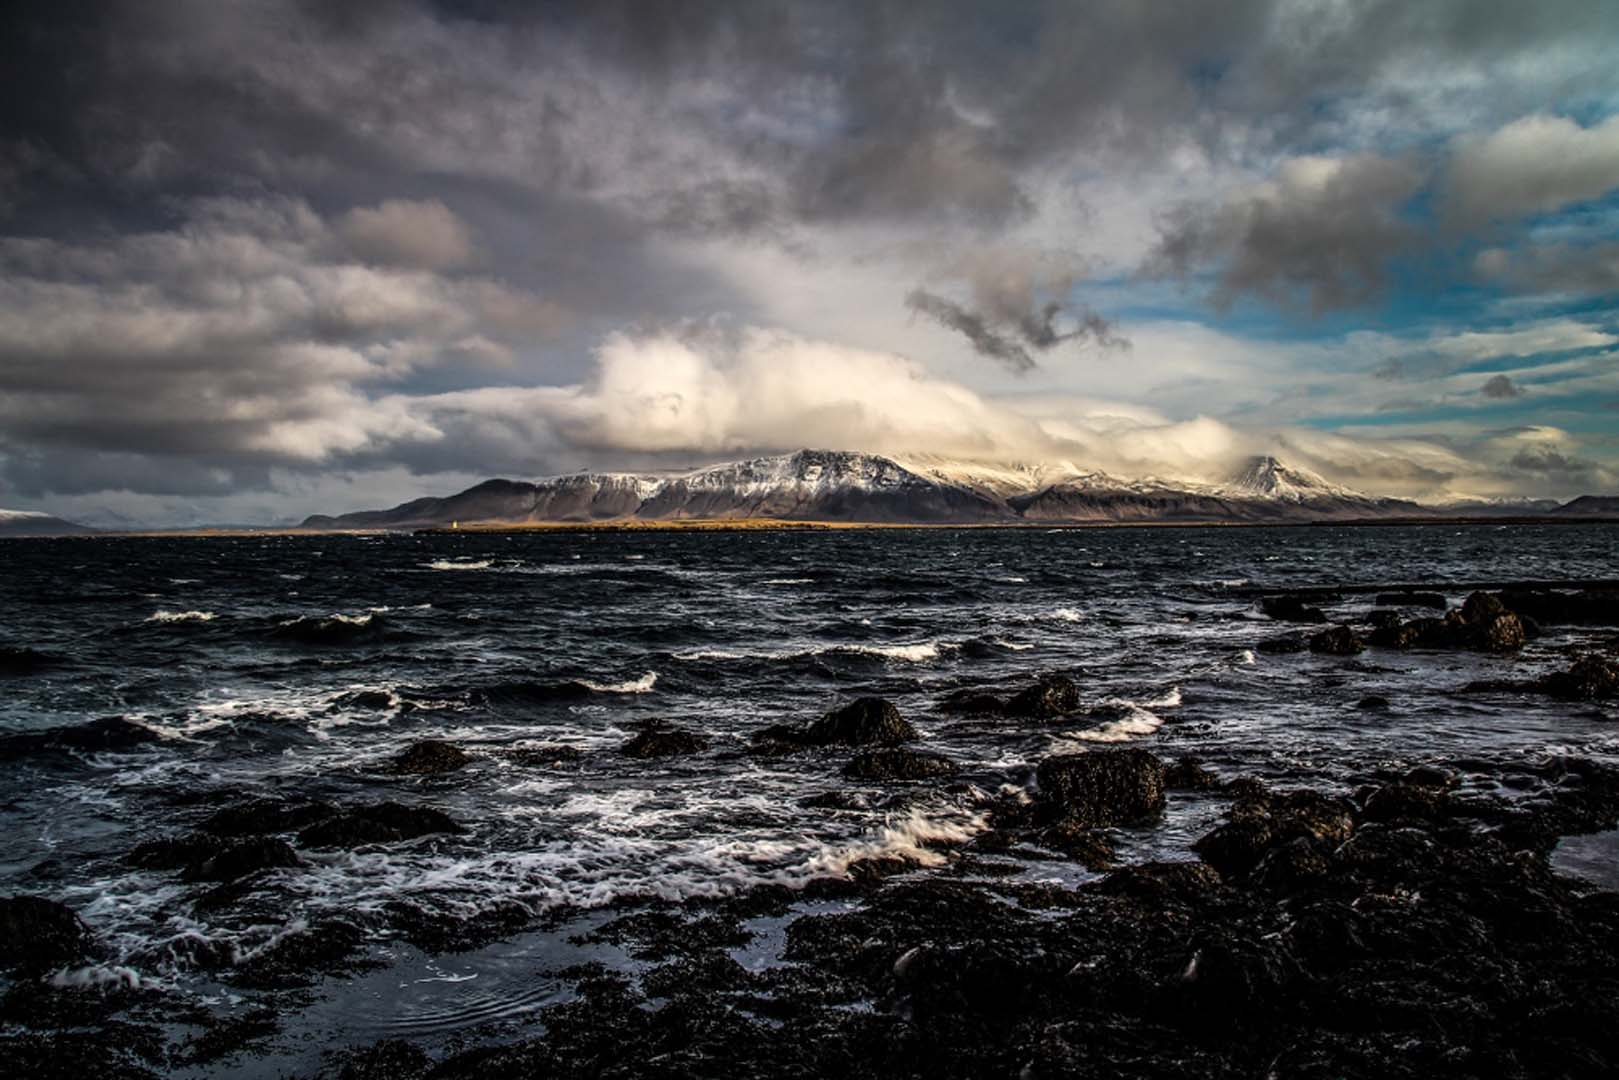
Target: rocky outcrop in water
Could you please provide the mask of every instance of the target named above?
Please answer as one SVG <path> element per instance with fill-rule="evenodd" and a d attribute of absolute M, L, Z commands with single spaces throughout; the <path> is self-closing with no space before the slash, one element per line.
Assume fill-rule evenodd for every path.
<path fill-rule="evenodd" d="M 18 895 L 0 899 L 0 968 L 35 975 L 83 960 L 90 950 L 92 939 L 89 930 L 74 912 L 64 905 L 42 897 Z"/>
<path fill-rule="evenodd" d="M 458 834 L 467 831 L 442 812 L 431 808 L 406 806 L 392 801 L 377 804 L 347 808 L 324 820 L 303 829 L 298 835 L 299 844 L 311 849 L 348 848 L 405 841 L 433 834 Z"/>
<path fill-rule="evenodd" d="M 926 780 L 953 775 L 958 771 L 958 766 L 948 758 L 939 754 L 897 747 L 866 750 L 851 760 L 844 770 L 844 775 L 852 779 L 885 782 Z"/>
<path fill-rule="evenodd" d="M 692 732 L 660 724 L 652 724 L 645 727 L 618 749 L 622 755 L 635 758 L 656 758 L 697 754 L 708 748 L 709 742 L 707 738 Z"/>
<path fill-rule="evenodd" d="M 1165 766 L 1157 756 L 1143 749 L 1127 748 L 1047 757 L 1039 763 L 1036 774 L 1040 800 L 1050 817 L 1061 818 L 1092 828 L 1129 824 L 1152 818 L 1163 810 L 1165 803 Z"/>
<path fill-rule="evenodd" d="M 1356 654 L 1363 651 L 1365 646 L 1357 634 L 1349 626 L 1337 626 L 1311 636 L 1309 640 L 1309 649 L 1314 653 L 1339 656 Z"/>
<path fill-rule="evenodd" d="M 1034 685 L 1016 693 L 1005 703 L 1004 710 L 1007 715 L 1020 718 L 1036 720 L 1052 720 L 1076 711 L 1080 706 L 1080 697 L 1077 685 L 1070 679 L 1063 675 L 1049 674 L 1044 676 Z"/>
<path fill-rule="evenodd" d="M 0 760 L 11 760 L 41 753 L 58 752 L 92 753 L 128 750 L 159 741 L 162 737 L 149 727 L 121 717 L 109 717 L 75 725 L 62 726 L 34 732 L 22 732 L 0 736 Z"/>
<path fill-rule="evenodd" d="M 463 768 L 474 760 L 473 756 L 455 745 L 439 740 L 427 739 L 414 742 L 387 763 L 386 770 L 397 775 L 443 775 Z"/>
<path fill-rule="evenodd" d="M 919 738 L 916 729 L 903 718 L 892 703 L 878 697 L 862 697 L 830 711 L 820 719 L 804 727 L 774 725 L 755 733 L 754 747 L 767 751 L 781 751 L 807 747 L 844 746 L 892 746 Z"/>

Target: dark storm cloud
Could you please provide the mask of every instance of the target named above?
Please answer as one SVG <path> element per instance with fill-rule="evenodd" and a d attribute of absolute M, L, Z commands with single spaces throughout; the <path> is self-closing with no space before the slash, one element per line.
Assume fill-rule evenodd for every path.
<path fill-rule="evenodd" d="M 1362 114 L 1424 134 L 1456 94 L 1423 92 L 1409 73 L 1457 73 L 1459 86 L 1490 80 L 1490 95 L 1463 94 L 1470 121 L 1499 127 L 1533 109 L 1548 85 L 1530 60 L 1615 39 L 1614 5 L 1362 2 L 1323 10 L 1277 0 L 1144 4 L 856 2 L 522 3 L 493 0 L 111 0 L 31 5 L 0 33 L 0 437 L 14 481 L 36 492 L 117 483 L 139 491 L 266 483 L 266 471 L 407 462 L 412 468 L 475 467 L 449 433 L 422 420 L 411 396 L 488 385 L 495 369 L 519 385 L 578 383 L 590 363 L 586 343 L 613 329 L 749 308 L 745 289 L 682 252 L 680 243 L 798 244 L 807 230 L 936 231 L 964 250 L 1022 225 L 1078 174 L 1150 175 L 1173 154 L 1261 170 L 1300 147 L 1350 147 L 1337 166 L 1281 176 L 1268 190 L 1169 213 L 1152 265 L 1158 274 L 1213 277 L 1219 302 L 1248 293 L 1325 310 L 1375 294 L 1389 258 L 1411 244 L 1407 207 L 1425 169 L 1366 149 L 1378 139 L 1353 123 Z M 963 266 L 944 269 L 950 288 L 912 293 L 911 308 L 964 334 L 980 352 L 1017 371 L 1068 339 L 1115 345 L 1107 319 L 1085 308 L 1059 308 L 1083 273 Z M 1611 65 L 1575 63 L 1554 77 L 1559 95 L 1594 101 L 1613 90 Z"/>
<path fill-rule="evenodd" d="M 907 294 L 906 303 L 908 308 L 964 335 L 979 354 L 998 361 L 1014 372 L 1023 373 L 1033 369 L 1037 365 L 1025 348 L 1009 336 L 990 329 L 984 318 L 945 298 L 919 289 Z"/>
<path fill-rule="evenodd" d="M 1525 393 L 1511 378 L 1503 374 L 1492 377 L 1483 384 L 1480 392 L 1487 398 L 1498 400 L 1508 400 L 1520 397 Z"/>
<path fill-rule="evenodd" d="M 1099 314 L 1086 308 L 1071 313 L 1063 303 L 1051 301 L 1029 310 L 978 312 L 942 296 L 915 288 L 906 297 L 906 307 L 964 335 L 979 354 L 999 362 L 1015 373 L 1025 373 L 1038 365 L 1029 350 L 1048 351 L 1065 342 L 1089 341 L 1106 348 L 1128 347 L 1128 342 L 1117 334 L 1111 324 Z M 1072 329 L 1059 329 L 1058 318 L 1072 318 Z"/>
<path fill-rule="evenodd" d="M 1404 215 L 1405 206 L 1423 182 L 1423 174 L 1410 163 L 1367 155 L 1343 159 L 1301 158 L 1286 162 L 1275 180 L 1222 203 L 1194 203 L 1175 208 L 1161 219 L 1159 241 L 1146 262 L 1148 274 L 1186 278 L 1208 269 L 1214 273 L 1213 301 L 1224 308 L 1246 293 L 1284 305 L 1302 305 L 1317 313 L 1366 303 L 1383 289 L 1390 261 L 1415 249 L 1419 230 Z"/>

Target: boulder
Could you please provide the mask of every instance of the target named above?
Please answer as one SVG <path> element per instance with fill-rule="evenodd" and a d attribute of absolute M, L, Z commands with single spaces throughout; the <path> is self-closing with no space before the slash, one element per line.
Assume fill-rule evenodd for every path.
<path fill-rule="evenodd" d="M 1474 625 L 1472 640 L 1475 647 L 1488 652 L 1510 652 L 1522 648 L 1528 636 L 1525 626 L 1518 615 L 1510 612 L 1503 612 Z"/>
<path fill-rule="evenodd" d="M 472 756 L 454 744 L 434 739 L 427 739 L 414 742 L 388 762 L 386 771 L 399 775 L 440 775 L 458 770 L 474 760 Z"/>
<path fill-rule="evenodd" d="M 1039 765 L 1036 773 L 1041 800 L 1053 817 L 1066 818 L 1081 826 L 1099 828 L 1129 824 L 1157 816 L 1165 807 L 1165 768 L 1161 759 L 1144 749 L 1126 748 L 1046 757 Z"/>
<path fill-rule="evenodd" d="M 151 728 L 115 715 L 80 724 L 60 726 L 39 731 L 26 731 L 0 736 L 0 760 L 9 760 L 50 751 L 91 753 L 128 750 L 160 740 L 161 736 Z"/>
<path fill-rule="evenodd" d="M 1034 840 L 1042 846 L 1063 853 L 1091 870 L 1099 872 L 1111 868 L 1115 861 L 1115 850 L 1105 831 L 1080 825 L 1071 819 L 1064 818 L 1037 833 Z"/>
<path fill-rule="evenodd" d="M 1199 791 L 1218 791 L 1224 786 L 1219 777 L 1192 757 L 1184 756 L 1166 767 L 1164 777 L 1165 787 L 1170 790 Z"/>
<path fill-rule="evenodd" d="M 259 837 L 240 841 L 187 865 L 181 879 L 190 882 L 211 882 L 222 883 L 234 881 L 264 869 L 293 868 L 303 865 L 302 861 L 291 847 L 283 841 L 266 837 Z"/>
<path fill-rule="evenodd" d="M 432 834 L 459 834 L 467 831 L 439 810 L 423 807 L 411 807 L 392 802 L 359 806 L 340 811 L 334 816 L 303 829 L 298 836 L 300 844 L 309 848 L 353 848 L 371 844 L 400 842 Z"/>
<path fill-rule="evenodd" d="M 1545 693 L 1564 700 L 1579 701 L 1609 700 L 1619 695 L 1619 666 L 1607 659 L 1593 654 L 1583 656 L 1576 660 L 1567 671 L 1553 673 L 1538 680 L 1536 686 Z"/>
<path fill-rule="evenodd" d="M 1273 848 L 1301 838 L 1330 850 L 1350 837 L 1354 828 L 1353 807 L 1341 800 L 1307 790 L 1283 793 L 1261 793 L 1239 799 L 1228 815 L 1229 820 L 1195 842 L 1192 849 L 1226 879 L 1241 880 L 1252 872 Z"/>
<path fill-rule="evenodd" d="M 199 828 L 217 837 L 268 835 L 295 831 L 329 818 L 336 812 L 331 804 L 316 800 L 265 797 L 253 799 L 222 808 L 203 821 Z"/>
<path fill-rule="evenodd" d="M 66 966 L 84 959 L 92 942 L 89 930 L 74 912 L 64 905 L 41 897 L 18 895 L 0 899 L 0 968 L 17 970 L 26 973 L 39 973 Z"/>
<path fill-rule="evenodd" d="M 1315 653 L 1330 655 L 1353 655 L 1364 650 L 1364 644 L 1350 627 L 1340 625 L 1313 635 L 1309 641 L 1310 650 Z"/>
<path fill-rule="evenodd" d="M 651 724 L 620 746 L 619 753 L 625 756 L 642 759 L 663 757 L 692 755 L 707 749 L 709 742 L 707 738 L 692 732 L 659 724 Z"/>
<path fill-rule="evenodd" d="M 1267 654 L 1286 654 L 1301 653 L 1307 649 L 1308 643 L 1307 639 L 1295 634 L 1275 637 L 1262 640 L 1255 645 L 1257 651 Z"/>
<path fill-rule="evenodd" d="M 863 697 L 833 710 L 801 731 L 789 734 L 790 740 L 813 746 L 844 745 L 894 745 L 916 739 L 918 734 L 913 726 L 903 718 L 892 703 L 878 697 Z M 785 729 L 778 728 L 765 729 L 779 736 Z"/>
<path fill-rule="evenodd" d="M 844 775 L 852 779 L 887 782 L 923 780 L 952 775 L 958 771 L 956 763 L 943 755 L 904 748 L 888 747 L 863 751 L 850 761 L 844 770 Z"/>
<path fill-rule="evenodd" d="M 1318 607 L 1310 605 L 1304 597 L 1292 594 L 1284 594 L 1260 598 L 1259 606 L 1262 613 L 1275 620 L 1280 621 L 1322 624 L 1328 621 L 1324 612 Z"/>
<path fill-rule="evenodd" d="M 1078 686 L 1072 680 L 1062 675 L 1051 674 L 1042 677 L 1036 684 L 1021 691 L 1011 697 L 1004 708 L 1007 714 L 1022 718 L 1044 720 L 1057 718 L 1076 711 L 1080 706 Z"/>
<path fill-rule="evenodd" d="M 1383 711 L 1390 709 L 1390 702 L 1386 697 L 1379 695 L 1367 695 L 1357 701 L 1355 707 L 1361 710 L 1372 710 Z"/>
<path fill-rule="evenodd" d="M 1506 613 L 1507 609 L 1498 596 L 1480 591 L 1471 594 L 1467 597 L 1461 609 L 1461 615 L 1464 622 L 1475 625 L 1484 624 Z"/>

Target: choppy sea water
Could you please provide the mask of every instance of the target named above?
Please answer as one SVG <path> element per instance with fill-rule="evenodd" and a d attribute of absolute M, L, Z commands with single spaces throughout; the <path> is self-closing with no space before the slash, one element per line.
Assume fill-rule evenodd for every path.
<path fill-rule="evenodd" d="M 1555 628 L 1516 655 L 1372 650 L 1353 658 L 1260 654 L 1254 644 L 1284 629 L 1257 612 L 1251 590 L 1409 582 L 1436 586 L 1458 604 L 1470 583 L 1614 577 L 1619 527 L 1462 525 L 1401 528 L 1200 528 L 561 533 L 31 541 L 0 542 L 0 645 L 43 652 L 50 664 L 0 681 L 0 733 L 15 735 L 121 715 L 158 733 L 158 741 L 107 751 L 0 752 L 0 893 L 45 894 L 78 910 L 111 952 L 61 981 L 137 983 L 226 1014 L 252 997 L 194 962 L 201 940 L 243 959 L 310 924 L 336 915 L 365 925 L 380 968 L 322 984 L 267 1075 L 316 1045 L 400 1035 L 441 1038 L 526 1014 L 567 991 L 545 975 L 585 960 L 634 965 L 615 948 L 578 939 L 616 901 L 724 896 L 764 882 L 798 887 L 877 854 L 910 858 L 922 874 L 943 860 L 929 842 L 972 837 L 994 795 L 1027 786 L 1042 756 L 1122 743 L 1199 757 L 1219 772 L 1332 788 L 1375 770 L 1465 757 L 1574 753 L 1619 760 L 1615 709 L 1512 694 L 1460 694 L 1467 682 L 1538 676 L 1602 634 Z M 186 833 L 217 809 L 254 797 L 294 795 L 345 805 L 388 800 L 443 809 L 468 831 L 349 851 L 301 852 L 306 865 L 271 871 L 226 905 L 198 905 L 205 886 L 127 864 L 135 844 Z M 889 697 L 921 730 L 926 745 L 964 766 L 955 781 L 899 787 L 845 780 L 846 748 L 775 758 L 748 753 L 748 736 L 766 724 L 806 721 L 863 693 Z M 1014 688 L 1049 670 L 1076 678 L 1088 711 L 1048 727 L 942 716 L 937 701 L 961 686 Z M 470 952 L 429 956 L 402 942 L 395 929 L 399 907 L 460 920 L 512 905 L 568 919 Z M 1121 836 L 1120 858 L 1181 857 L 1224 806 L 1195 798 L 1176 800 L 1164 824 Z M 708 735 L 711 747 L 697 756 L 641 761 L 615 750 L 652 719 Z M 421 738 L 446 739 L 475 754 L 473 764 L 441 778 L 390 775 L 386 762 Z M 1029 866 L 1030 880 L 1086 878 L 1072 863 Z M 773 926 L 763 923 L 743 962 L 769 963 Z M 1363 615 L 1373 597 L 1354 593 L 1326 606 L 1336 616 Z M 574 747 L 578 760 L 510 754 L 539 747 Z M 1389 698 L 1387 711 L 1354 708 L 1368 694 Z"/>

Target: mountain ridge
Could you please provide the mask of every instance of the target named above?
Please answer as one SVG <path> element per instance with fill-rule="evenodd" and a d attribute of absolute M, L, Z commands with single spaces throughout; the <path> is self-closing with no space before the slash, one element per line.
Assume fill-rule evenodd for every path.
<path fill-rule="evenodd" d="M 308 517 L 300 526 L 309 529 L 414 529 L 466 524 L 522 524 L 711 519 L 900 524 L 1044 524 L 1130 522 L 1276 522 L 1391 520 L 1455 516 L 1414 502 L 1364 494 L 1267 455 L 1250 458 L 1223 483 L 1154 478 L 1124 479 L 1067 462 L 985 464 L 930 457 L 806 449 L 787 454 L 752 458 L 667 474 L 582 472 L 530 481 L 490 479 L 451 496 L 422 498 L 385 509 Z"/>

